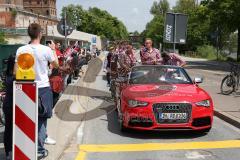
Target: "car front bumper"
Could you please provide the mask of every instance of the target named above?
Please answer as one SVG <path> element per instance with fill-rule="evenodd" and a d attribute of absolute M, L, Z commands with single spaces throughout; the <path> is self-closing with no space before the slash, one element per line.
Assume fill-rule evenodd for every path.
<path fill-rule="evenodd" d="M 209 128 L 211 128 L 213 120 L 213 106 L 209 107 L 210 108 L 202 107 L 198 107 L 192 104 L 191 105 L 191 111 L 189 117 L 189 119 L 185 122 L 178 123 L 178 122 L 171 123 L 165 122 L 159 122 L 158 118 L 154 112 L 152 105 L 151 103 L 149 106 L 132 108 L 127 106 L 123 107 L 126 109 L 123 112 L 123 125 L 128 128 L 143 130 L 201 130 Z"/>

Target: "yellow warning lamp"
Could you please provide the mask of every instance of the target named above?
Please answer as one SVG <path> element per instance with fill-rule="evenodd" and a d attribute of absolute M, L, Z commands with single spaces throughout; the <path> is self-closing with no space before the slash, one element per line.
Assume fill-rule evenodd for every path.
<path fill-rule="evenodd" d="M 16 80 L 31 81 L 35 80 L 35 72 L 33 66 L 34 68 L 34 60 L 35 62 L 33 55 L 29 53 L 23 53 L 18 56 L 17 61 L 18 66 L 16 74 Z"/>

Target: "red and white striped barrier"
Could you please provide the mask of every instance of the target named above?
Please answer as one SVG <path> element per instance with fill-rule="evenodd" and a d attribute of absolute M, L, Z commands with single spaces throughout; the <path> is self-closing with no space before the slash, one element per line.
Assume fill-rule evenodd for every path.
<path fill-rule="evenodd" d="M 38 92 L 36 83 L 32 82 L 14 82 L 13 93 L 14 97 L 13 98 L 13 103 L 14 107 L 13 112 L 13 160 L 37 160 L 37 146 L 38 138 L 37 134 L 38 126 Z"/>

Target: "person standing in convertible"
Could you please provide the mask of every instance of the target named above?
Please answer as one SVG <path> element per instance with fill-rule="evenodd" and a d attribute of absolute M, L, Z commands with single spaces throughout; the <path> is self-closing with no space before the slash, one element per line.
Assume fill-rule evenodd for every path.
<path fill-rule="evenodd" d="M 133 47 L 131 44 L 127 45 L 126 49 L 127 47 L 127 49 L 124 54 L 123 53 L 119 60 L 119 62 L 121 69 L 120 68 L 121 72 L 121 75 L 125 76 L 129 73 L 131 69 L 136 63 L 136 59 L 134 54 Z"/>
<path fill-rule="evenodd" d="M 163 62 L 162 60 L 163 65 L 171 65 L 176 66 L 183 67 L 187 64 L 186 63 L 179 55 L 175 53 L 171 53 L 163 52 L 161 56 L 162 56 Z"/>
<path fill-rule="evenodd" d="M 151 39 L 147 38 L 145 41 L 145 48 L 144 46 L 140 52 L 141 60 L 141 61 L 143 65 L 153 65 L 162 64 L 161 54 L 160 53 L 158 49 L 154 48 L 153 47 L 153 43 Z"/>

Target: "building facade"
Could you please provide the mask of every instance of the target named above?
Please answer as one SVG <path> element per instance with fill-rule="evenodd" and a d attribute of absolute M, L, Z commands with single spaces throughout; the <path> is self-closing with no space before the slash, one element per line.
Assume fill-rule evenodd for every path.
<path fill-rule="evenodd" d="M 23 0 L 23 5 L 24 9 L 30 12 L 40 15 L 47 16 L 52 18 L 56 18 L 57 17 L 56 0 Z"/>
<path fill-rule="evenodd" d="M 32 23 L 39 23 L 46 32 L 46 27 L 49 25 L 55 25 L 60 21 L 57 19 L 56 10 L 56 0 L 0 0 L 0 27 L 3 28 L 26 28 Z"/>

